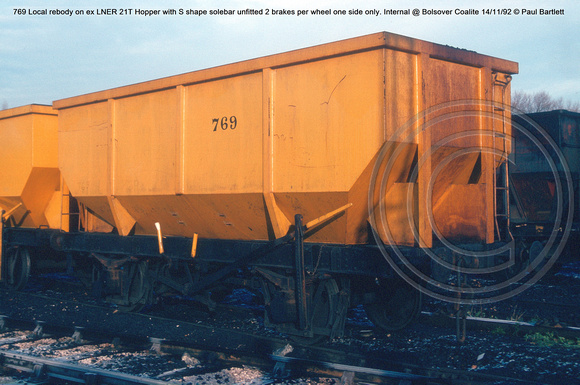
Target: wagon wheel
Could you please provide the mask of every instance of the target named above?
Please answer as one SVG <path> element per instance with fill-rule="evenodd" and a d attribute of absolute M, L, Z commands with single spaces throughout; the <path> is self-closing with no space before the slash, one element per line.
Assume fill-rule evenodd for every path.
<path fill-rule="evenodd" d="M 513 264 L 504 269 L 497 271 L 490 276 L 497 281 L 502 282 L 512 278 L 521 272 L 527 262 L 529 258 L 529 250 L 523 241 L 520 245 L 519 243 L 513 252 Z M 506 257 L 502 255 L 496 256 L 494 261 L 496 266 L 502 264 L 506 262 Z"/>
<path fill-rule="evenodd" d="M 366 304 L 364 307 L 368 317 L 374 325 L 386 331 L 400 330 L 413 321 L 420 311 L 421 307 L 421 293 L 400 279 L 380 281 L 376 291 L 376 301 L 370 304 Z"/>
<path fill-rule="evenodd" d="M 313 297 L 309 315 L 310 322 L 308 327 L 313 333 L 313 337 L 292 336 L 291 339 L 302 344 L 316 344 L 328 338 L 334 324 L 336 320 L 338 303 L 337 298 L 339 291 L 338 285 L 334 279 L 327 279 L 319 284 Z"/>
<path fill-rule="evenodd" d="M 31 267 L 30 252 L 25 248 L 19 247 L 15 247 L 8 250 L 4 258 L 4 273 L 5 283 L 10 289 L 19 290 L 25 287 L 29 277 Z"/>
<path fill-rule="evenodd" d="M 120 310 L 128 312 L 137 312 L 141 311 L 148 301 L 148 298 L 151 291 L 151 286 L 148 277 L 148 265 L 144 260 L 130 265 L 130 271 L 128 281 L 128 288 L 123 291 L 123 300 L 119 306 Z"/>

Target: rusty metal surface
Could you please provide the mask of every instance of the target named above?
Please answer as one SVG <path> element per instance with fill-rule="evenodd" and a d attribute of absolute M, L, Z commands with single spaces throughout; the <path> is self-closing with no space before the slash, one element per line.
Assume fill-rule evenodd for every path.
<path fill-rule="evenodd" d="M 192 237 L 195 232 L 204 238 L 262 240 L 279 238 L 289 230 L 295 214 L 302 213 L 306 222 L 352 202 L 353 207 L 310 237 L 308 241 L 350 244 L 367 242 L 368 196 L 371 173 L 382 146 L 395 138 L 397 130 L 420 112 L 439 105 L 460 100 L 482 99 L 489 102 L 509 101 L 509 85 L 502 88 L 502 98 L 495 93 L 497 73 L 505 77 L 518 71 L 517 63 L 388 33 L 380 33 L 56 101 L 52 104 L 59 112 L 59 140 L 60 168 L 74 196 L 109 225 L 117 227 L 120 234 L 156 234 L 155 223 L 159 223 L 164 234 Z M 480 156 L 480 175 L 473 187 L 453 188 L 460 193 L 441 193 L 449 179 L 442 172 L 434 205 L 441 207 L 434 218 L 446 236 L 494 241 L 493 175 L 496 160 L 489 156 Z M 428 185 L 437 162 L 423 164 L 416 179 L 388 181 L 391 211 L 387 221 L 393 224 L 397 244 L 416 244 L 404 223 L 406 214 L 400 183 L 412 183 L 415 191 L 413 219 L 424 246 L 432 244 L 432 226 L 427 217 Z M 491 130 L 491 120 L 465 116 L 460 122 L 435 124 L 427 134 L 406 139 L 417 146 L 400 165 L 411 165 L 444 137 L 472 130 Z M 475 145 L 498 146 L 481 135 L 453 140 L 447 147 L 460 149 Z M 460 175 L 473 175 L 475 164 L 472 159 L 455 165 Z M 450 212 L 470 214 L 455 223 L 446 224 Z M 473 210 L 464 210 L 474 202 L 482 202 Z"/>

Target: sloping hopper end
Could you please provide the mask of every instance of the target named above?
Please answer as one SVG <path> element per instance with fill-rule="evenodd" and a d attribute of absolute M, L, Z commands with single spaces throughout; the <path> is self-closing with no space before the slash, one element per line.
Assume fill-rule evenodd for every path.
<path fill-rule="evenodd" d="M 60 228 L 61 210 L 60 174 L 58 168 L 46 168 L 36 167 L 32 168 L 22 192 L 17 196 L 7 197 L 9 196 L 0 197 L 0 207 L 9 215 L 7 219 L 12 227 L 38 228 L 44 226 L 51 228 Z"/>
<path fill-rule="evenodd" d="M 487 196 L 488 192 L 482 176 L 481 156 L 477 153 L 471 153 L 457 157 L 446 164 L 435 175 L 431 174 L 441 162 L 461 148 L 443 147 L 431 154 L 430 164 L 423 165 L 422 177 L 413 174 L 418 164 L 418 146 L 414 143 L 387 143 L 382 153 L 377 154 L 366 168 L 350 191 L 348 200 L 355 204 L 348 212 L 347 236 L 346 243 L 353 243 L 375 242 L 369 229 L 371 223 L 383 243 L 401 246 L 413 246 L 432 247 L 434 238 L 441 237 L 454 241 L 460 240 L 485 241 L 489 229 L 488 206 L 493 198 Z M 430 207 L 426 205 L 428 182 L 435 176 Z M 434 237 L 431 222 L 435 225 L 437 232 Z M 419 194 L 424 194 L 423 203 Z"/>

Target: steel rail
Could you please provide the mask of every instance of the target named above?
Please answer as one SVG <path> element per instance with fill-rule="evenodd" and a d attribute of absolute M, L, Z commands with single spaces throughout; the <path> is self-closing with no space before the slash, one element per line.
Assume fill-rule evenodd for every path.
<path fill-rule="evenodd" d="M 447 384 L 448 380 L 444 380 L 415 374 L 365 367 L 313 360 L 277 355 L 271 355 L 270 357 L 276 364 L 276 370 L 282 372 L 287 370 L 286 365 L 308 373 L 316 372 L 319 375 L 321 370 L 325 370 L 336 371 L 342 374 L 342 378 L 341 383 L 353 383 L 355 376 L 372 377 L 384 379 L 404 381 L 409 384 Z"/>
<path fill-rule="evenodd" d="M 49 359 L 32 356 L 13 351 L 0 351 L 0 363 L 5 367 L 33 374 L 39 379 L 46 377 L 80 384 L 127 385 L 145 384 L 150 385 L 167 385 L 169 382 L 105 370 L 84 365 L 74 364 L 64 362 L 53 359 Z"/>
<path fill-rule="evenodd" d="M 520 321 L 500 319 L 469 316 L 464 317 L 468 327 L 475 329 L 492 329 L 501 328 L 506 331 L 513 331 L 531 333 L 554 333 L 561 337 L 572 338 L 580 338 L 580 327 L 568 326 L 562 326 L 558 327 L 554 326 L 538 325 L 533 323 Z M 451 327 L 453 322 L 455 322 L 456 317 L 449 315 L 436 314 L 428 312 L 421 312 L 419 321 L 441 326 Z"/>

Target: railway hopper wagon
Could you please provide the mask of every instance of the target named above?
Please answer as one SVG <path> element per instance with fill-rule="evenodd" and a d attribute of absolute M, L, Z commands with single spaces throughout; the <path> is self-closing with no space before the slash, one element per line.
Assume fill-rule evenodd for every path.
<path fill-rule="evenodd" d="M 182 293 L 211 306 L 233 287 L 247 286 L 263 295 L 266 324 L 298 337 L 335 336 L 342 334 L 348 307 L 363 304 L 375 325 L 391 330 L 405 326 L 420 309 L 420 293 L 398 278 L 378 244 L 394 245 L 412 257 L 417 249 L 438 247 L 441 238 L 459 243 L 492 244 L 499 239 L 496 172 L 502 166 L 508 147 L 497 138 L 509 137 L 509 115 L 501 106 L 509 103 L 511 74 L 517 73 L 517 63 L 388 33 L 379 33 L 55 101 L 52 106 L 58 113 L 58 168 L 68 189 L 62 196 L 73 196 L 78 205 L 77 214 L 68 209 L 69 223 L 76 214 L 77 227 L 62 228 L 4 222 L 4 250 L 49 248 L 67 260 L 67 267 L 80 275 L 110 301 L 123 308 L 135 310 L 164 294 Z M 429 269 L 430 259 L 424 258 L 425 269 Z"/>
<path fill-rule="evenodd" d="M 567 241 L 554 265 L 559 266 L 563 263 L 578 259 L 578 248 L 580 241 L 579 185 L 580 179 L 580 113 L 564 110 L 555 110 L 543 112 L 513 115 L 513 125 L 518 128 L 513 132 L 515 146 L 511 156 L 512 160 L 510 169 L 511 215 L 512 234 L 517 239 L 519 248 L 518 262 L 524 266 L 534 262 L 553 235 L 558 234 L 557 241 L 567 236 Z M 530 133 L 537 133 L 533 137 Z"/>
<path fill-rule="evenodd" d="M 51 106 L 39 105 L 30 105 L 21 107 L 0 111 L 0 141 L 3 147 L 1 158 L 0 177 L 0 204 L 2 227 L 39 229 L 48 228 L 68 231 L 70 218 L 63 213 L 68 213 L 71 198 L 60 176 L 58 165 L 58 132 L 57 113 Z M 21 247 L 4 244 L 1 261 L 4 281 L 11 287 L 19 289 L 26 285 L 31 266 L 31 252 L 36 251 L 32 248 Z M 48 254 L 43 253 L 43 262 L 49 262 Z"/>

